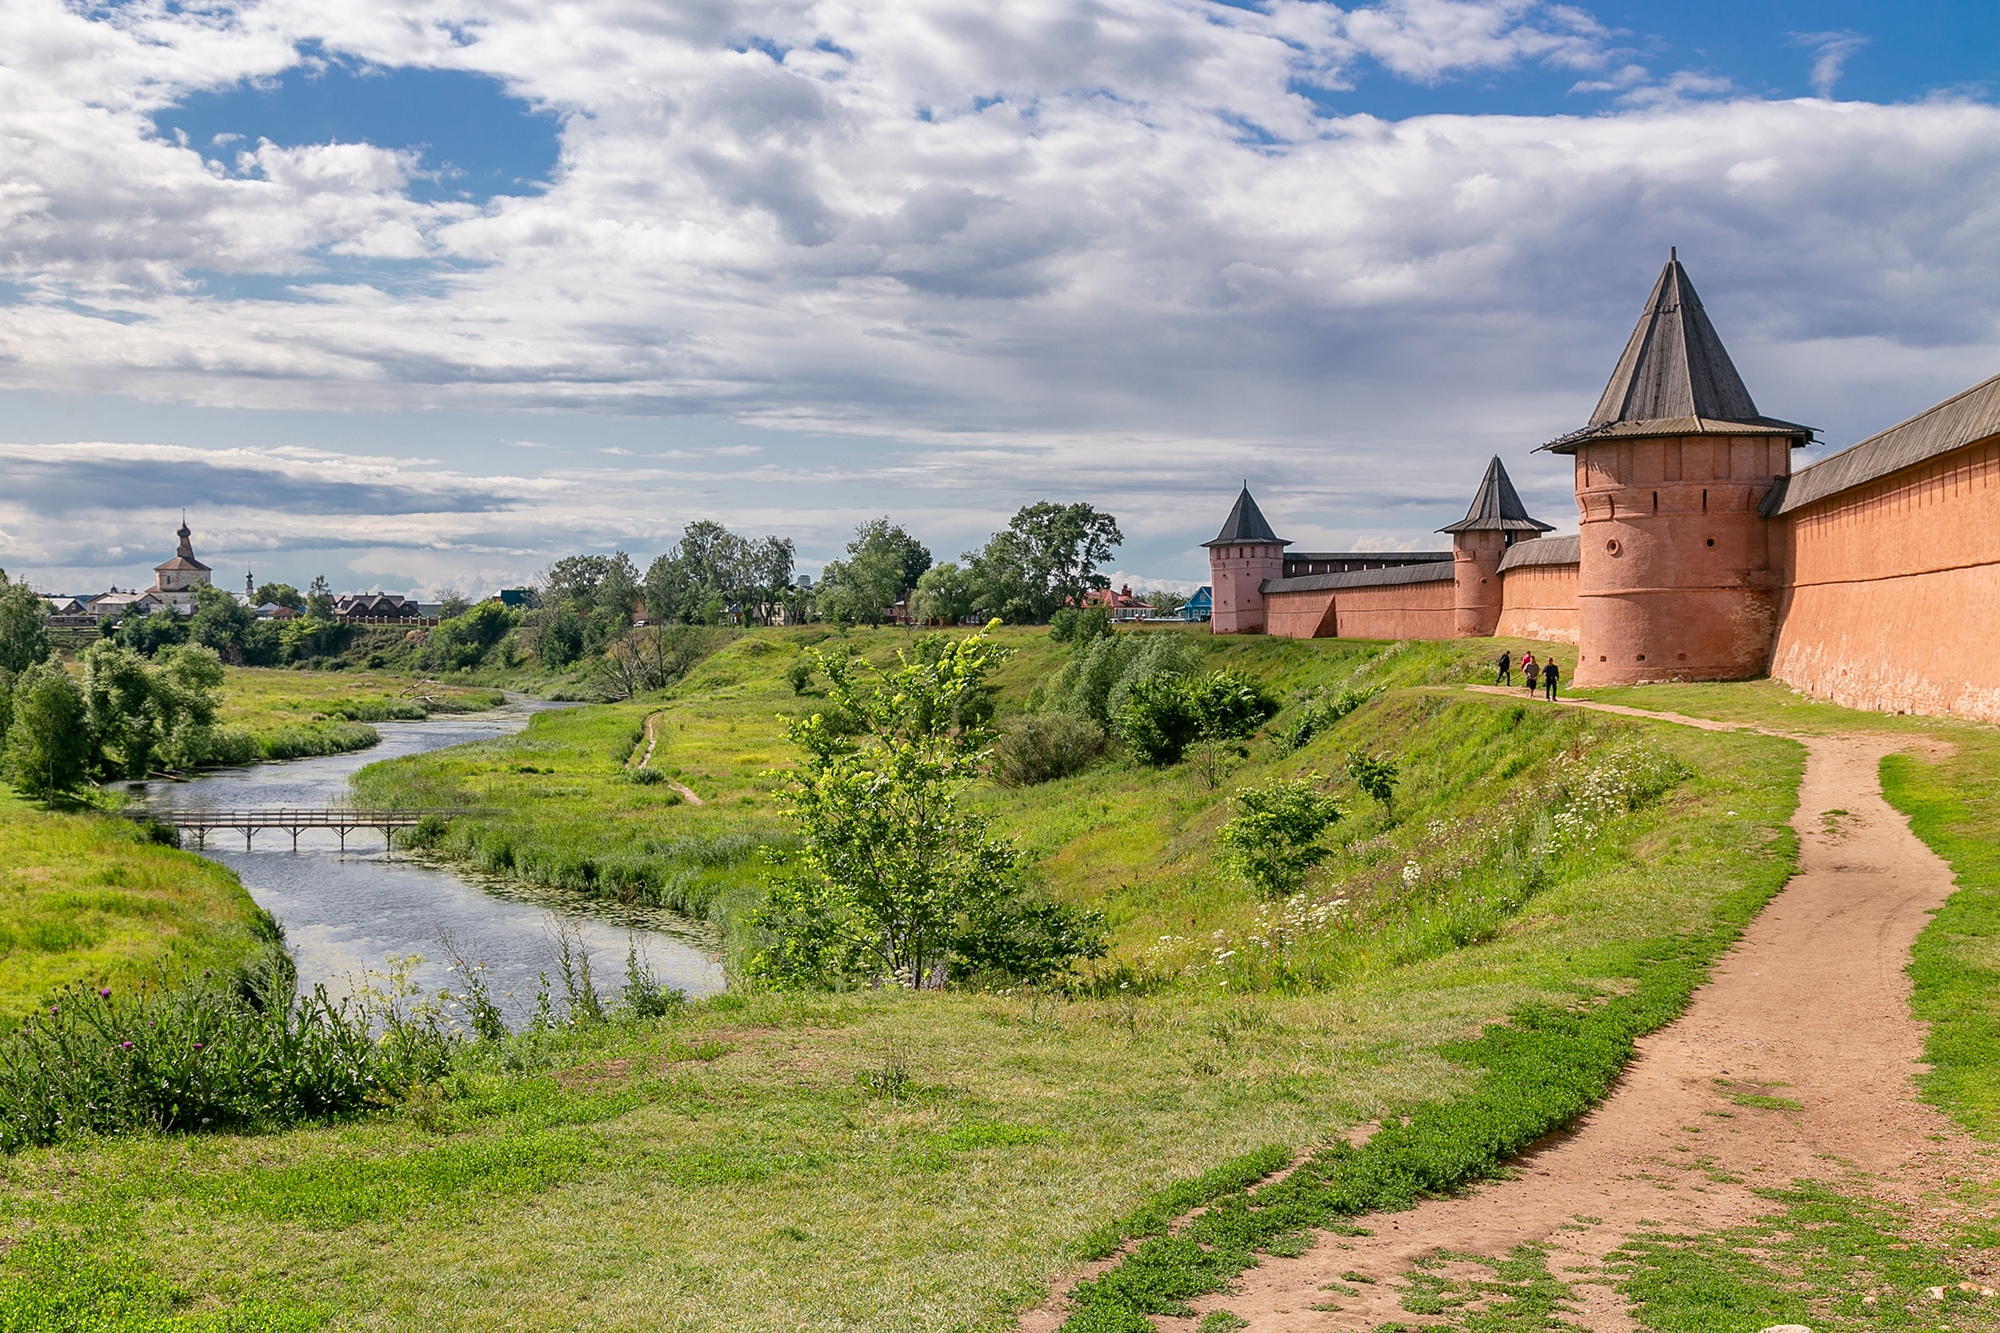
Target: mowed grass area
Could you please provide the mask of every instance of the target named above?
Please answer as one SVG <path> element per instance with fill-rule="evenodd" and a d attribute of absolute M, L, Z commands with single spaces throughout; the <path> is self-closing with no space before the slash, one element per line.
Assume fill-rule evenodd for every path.
<path fill-rule="evenodd" d="M 1255 639 L 1214 645 L 1213 659 L 1260 672 L 1282 691 L 1361 680 L 1393 688 L 1298 753 L 1260 737 L 1216 775 L 1111 764 L 1053 785 L 980 797 L 1032 851 L 1049 890 L 1112 910 L 1117 956 L 1096 993 L 728 995 L 653 1021 L 630 1021 L 475 1048 L 460 1072 L 423 1096 L 350 1124 L 250 1138 L 136 1139 L 25 1152 L 0 1164 L 0 1234 L 22 1241 L 0 1257 L 0 1315 L 29 1308 L 29 1291 L 112 1291 L 157 1322 L 176 1310 L 204 1327 L 703 1329 L 1004 1329 L 1162 1189 L 1266 1149 L 1267 1160 L 1308 1153 L 1351 1125 L 1475 1091 L 1482 1076 L 1454 1057 L 1483 1026 L 1538 1003 L 1569 1010 L 1629 989 L 1646 958 L 1677 954 L 1688 934 L 1730 933 L 1789 873 L 1799 747 L 1763 736 L 1696 732 L 1439 688 L 1455 678 L 1484 678 L 1484 658 L 1444 645 L 1299 644 Z M 564 792 L 481 838 L 556 829 L 612 850 L 627 825 L 665 841 L 775 830 L 764 772 L 783 763 L 773 714 L 798 708 L 781 676 L 795 639 L 767 653 L 720 653 L 667 700 L 542 715 L 521 737 L 370 770 L 484 795 Z M 1394 817 L 1351 792 L 1340 857 L 1309 886 L 1319 900 L 1345 895 L 1370 924 L 1324 949 L 1258 926 L 1260 905 L 1209 850 L 1233 784 L 1336 766 L 1350 747 L 1401 755 L 1405 774 Z M 1655 800 L 1599 810 L 1589 834 L 1524 870 L 1520 886 L 1484 848 L 1533 827 L 1596 756 L 1643 751 L 1686 774 Z M 620 777 L 646 714 L 669 712 L 657 758 L 707 801 L 698 809 Z M 1002 683 L 1011 708 L 1054 669 L 1056 650 L 1026 633 Z M 1214 932 L 1279 941 L 1256 968 L 1214 962 Z M 853 636 L 873 656 L 907 640 L 880 632 Z"/>
<path fill-rule="evenodd" d="M 271 936 L 270 925 L 229 869 L 149 840 L 137 825 L 98 814 L 49 813 L 20 800 L 0 786 L 0 1020 L 26 1012 L 61 987 L 79 982 L 116 986 L 150 983 L 206 968 L 225 971 L 254 955 Z"/>

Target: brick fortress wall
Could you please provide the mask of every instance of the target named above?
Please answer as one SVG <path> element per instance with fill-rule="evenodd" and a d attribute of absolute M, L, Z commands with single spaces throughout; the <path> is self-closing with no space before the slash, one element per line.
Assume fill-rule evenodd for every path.
<path fill-rule="evenodd" d="M 1812 504 L 1775 523 L 1774 543 L 1782 548 L 1787 577 L 1770 674 L 1789 685 L 1846 706 L 1875 711 L 1947 714 L 2000 722 L 2000 663 L 1990 621 L 2000 603 L 2000 437 L 1996 435 Z"/>

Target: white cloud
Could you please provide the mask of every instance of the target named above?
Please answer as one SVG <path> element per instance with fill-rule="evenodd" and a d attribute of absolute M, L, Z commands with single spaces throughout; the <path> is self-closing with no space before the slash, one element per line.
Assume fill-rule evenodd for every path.
<path fill-rule="evenodd" d="M 1212 525 L 1216 480 L 1250 470 L 1299 532 L 1415 541 L 1444 474 L 1557 434 L 1588 409 L 1666 246 L 1677 243 L 1764 407 L 1835 428 L 1883 424 L 1829 370 L 1883 346 L 1949 350 L 1914 367 L 1992 359 L 2000 206 L 1978 183 L 2000 173 L 2000 110 L 1968 101 L 1896 106 L 1750 100 L 1701 71 L 1654 77 L 1583 12 L 1522 1 L 1403 0 L 1357 8 L 1281 0 L 1256 11 L 1190 0 L 715 1 L 697 6 L 590 0 L 559 8 L 452 0 L 275 0 L 191 9 L 155 0 L 89 12 L 54 0 L 0 6 L 0 276 L 22 294 L 0 310 L 0 387 L 119 393 L 216 405 L 397 410 L 445 407 L 691 415 L 908 442 L 866 454 L 753 458 L 746 447 L 636 449 L 600 494 L 554 470 L 533 475 L 504 539 L 475 518 L 396 518 L 352 540 L 530 551 L 546 540 L 664 536 L 704 504 L 771 531 L 778 516 L 747 496 L 868 493 L 811 518 L 828 535 L 886 503 L 983 524 L 1026 487 L 1102 497 L 1155 545 Z M 474 206 L 412 200 L 408 157 L 371 145 L 184 144 L 156 135 L 150 115 L 191 90 L 271 78 L 300 62 L 303 42 L 357 61 L 479 71 L 561 118 L 561 167 L 547 192 Z M 1426 83 L 1534 63 L 1578 71 L 1578 88 L 1625 99 L 1613 115 L 1327 117 L 1299 87 L 1342 88 L 1370 66 Z M 0 556 L 76 568 L 81 538 L 0 506 L 13 541 Z M 517 423 L 499 470 L 578 454 Z M 253 279 L 263 298 L 219 296 L 215 273 Z"/>
<path fill-rule="evenodd" d="M 1848 30 L 1792 34 L 1794 42 L 1813 51 L 1814 55 L 1809 78 L 1819 97 L 1830 99 L 1847 61 L 1854 53 L 1869 43 L 1870 38 Z"/>

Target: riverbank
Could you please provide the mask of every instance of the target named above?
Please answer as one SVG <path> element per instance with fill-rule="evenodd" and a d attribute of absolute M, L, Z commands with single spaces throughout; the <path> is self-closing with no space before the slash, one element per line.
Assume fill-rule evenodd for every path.
<path fill-rule="evenodd" d="M 438 683 L 415 678 L 368 672 L 317 672 L 269 668 L 227 667 L 224 674 L 218 727 L 247 741 L 228 756 L 230 762 L 286 760 L 345 753 L 370 748 L 381 741 L 373 723 L 480 711 L 500 706 L 505 697 L 499 689 Z"/>
<path fill-rule="evenodd" d="M 205 969 L 227 973 L 271 948 L 277 938 L 273 925 L 227 868 L 151 840 L 146 830 L 128 820 L 97 813 L 50 813 L 24 802 L 0 786 L 0 1021 L 23 1014 L 60 988 L 76 983 L 122 987 L 153 985 Z"/>

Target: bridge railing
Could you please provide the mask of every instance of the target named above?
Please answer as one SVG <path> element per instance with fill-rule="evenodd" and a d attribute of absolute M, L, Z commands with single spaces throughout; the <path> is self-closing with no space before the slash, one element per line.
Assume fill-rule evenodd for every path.
<path fill-rule="evenodd" d="M 397 809 L 350 807 L 261 807 L 240 809 L 160 809 L 127 811 L 128 817 L 183 828 L 365 828 L 412 827 L 428 816 L 448 818 L 474 813 L 474 808 L 443 808 Z"/>

